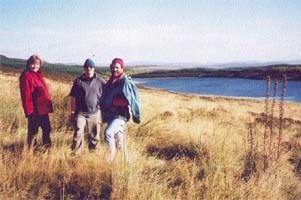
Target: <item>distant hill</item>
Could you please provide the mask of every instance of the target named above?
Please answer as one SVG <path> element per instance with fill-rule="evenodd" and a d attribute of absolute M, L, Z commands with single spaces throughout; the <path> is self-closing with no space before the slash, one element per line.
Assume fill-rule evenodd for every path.
<path fill-rule="evenodd" d="M 247 67 L 225 68 L 220 69 L 212 68 L 188 68 L 172 70 L 157 70 L 149 72 L 132 75 L 133 77 L 140 78 L 149 78 L 172 77 L 214 77 L 237 78 L 260 79 L 264 79 L 268 76 L 275 77 L 280 77 L 285 74 L 289 80 L 301 80 L 301 65 L 295 65 L 282 64 L 278 65 L 272 65 L 257 67 Z"/>
<path fill-rule="evenodd" d="M 56 64 L 45 62 L 43 62 L 43 70 L 45 73 L 54 74 L 58 74 L 69 75 L 74 76 L 82 74 L 83 72 L 82 66 L 78 65 L 71 65 L 56 63 Z M 26 60 L 24 59 L 14 58 L 10 58 L 3 55 L 0 55 L 0 70 L 5 70 L 22 71 L 24 68 L 26 64 Z M 101 74 L 108 75 L 110 71 L 108 67 L 96 67 L 96 72 Z"/>
<path fill-rule="evenodd" d="M 135 67 L 144 68 L 142 67 L 151 68 L 165 69 L 168 68 L 174 69 L 189 68 L 223 68 L 244 67 L 257 67 L 275 65 L 293 65 L 300 64 L 301 60 L 291 60 L 287 61 L 258 61 L 230 62 L 210 62 L 206 63 L 190 62 L 145 62 L 141 61 L 135 62 L 131 62 L 127 63 L 127 66 L 131 67 Z"/>
<path fill-rule="evenodd" d="M 264 79 L 268 76 L 275 77 L 279 77 L 286 73 L 288 80 L 301 80 L 301 64 L 274 64 L 258 66 L 257 65 L 265 63 L 255 62 L 242 62 L 240 63 L 231 63 L 217 64 L 210 68 L 203 66 L 194 67 L 194 64 L 190 63 L 185 66 L 184 63 L 173 64 L 163 63 L 160 66 L 153 63 L 153 65 L 133 65 L 127 67 L 127 74 L 129 74 L 133 77 L 140 78 L 148 78 L 171 77 L 216 77 L 237 78 L 260 79 Z M 46 62 L 43 63 L 43 71 L 52 75 L 59 74 L 68 75 L 73 77 L 84 72 L 81 65 L 54 64 Z M 16 58 L 9 58 L 3 55 L 0 55 L 0 70 L 12 70 L 19 71 L 23 70 L 27 60 Z M 105 76 L 110 76 L 110 71 L 109 67 L 96 67 L 96 72 Z M 231 66 L 242 66 L 240 67 L 229 67 Z"/>

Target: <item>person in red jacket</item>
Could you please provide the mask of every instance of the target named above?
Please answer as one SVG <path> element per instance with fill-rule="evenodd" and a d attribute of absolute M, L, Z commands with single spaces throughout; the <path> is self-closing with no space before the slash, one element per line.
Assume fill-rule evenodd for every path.
<path fill-rule="evenodd" d="M 51 147 L 51 140 L 50 136 L 51 128 L 50 122 L 48 114 L 53 112 L 52 102 L 46 83 L 44 79 L 42 69 L 41 71 L 42 62 L 41 58 L 37 55 L 31 55 L 27 61 L 26 66 L 19 79 L 20 83 L 20 90 L 22 103 L 25 115 L 28 120 L 28 136 L 27 141 L 29 148 L 37 145 L 36 135 L 37 135 L 39 127 L 41 127 L 43 136 L 42 134 L 43 145 L 47 148 Z"/>

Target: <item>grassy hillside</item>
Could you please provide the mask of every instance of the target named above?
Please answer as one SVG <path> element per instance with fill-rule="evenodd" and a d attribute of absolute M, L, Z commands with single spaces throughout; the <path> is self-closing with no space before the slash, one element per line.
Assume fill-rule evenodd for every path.
<path fill-rule="evenodd" d="M 73 65 L 57 64 L 53 64 L 45 62 L 43 64 L 44 69 L 43 69 L 45 73 L 56 74 L 62 74 L 77 75 L 82 73 L 82 66 L 77 65 Z M 5 57 L 7 56 L 0 55 L 1 62 L 1 69 L 11 70 L 12 69 L 16 71 L 20 71 L 23 70 L 26 65 L 26 61 L 25 59 L 11 58 Z M 98 70 L 100 71 L 100 70 L 104 72 L 108 72 L 108 69 L 99 68 Z"/>
<path fill-rule="evenodd" d="M 73 133 L 71 127 L 67 124 L 68 110 L 68 95 L 72 82 L 63 82 L 51 79 L 47 79 L 54 103 L 55 113 L 51 114 L 53 147 L 50 152 L 46 152 L 41 148 L 34 152 L 28 151 L 25 146 L 27 125 L 21 106 L 18 87 L 18 75 L 0 73 L 1 88 L 0 101 L 0 199 L 155 199 L 281 199 L 301 199 L 301 104 L 285 102 L 283 119 L 279 120 L 279 103 L 275 102 L 273 112 L 265 112 L 265 101 L 208 96 L 186 95 L 157 90 L 139 89 L 142 105 L 142 124 L 136 125 L 130 122 L 127 129 L 127 142 L 129 153 L 129 163 L 124 162 L 122 154 L 118 155 L 115 161 L 110 166 L 106 161 L 106 145 L 102 142 L 95 153 L 90 153 L 87 149 L 81 157 L 70 157 L 70 147 Z M 282 121 L 282 137 L 279 157 L 277 160 L 278 135 Z M 268 109 L 272 108 L 273 102 L 268 102 Z M 270 120 L 266 127 L 265 116 Z"/>

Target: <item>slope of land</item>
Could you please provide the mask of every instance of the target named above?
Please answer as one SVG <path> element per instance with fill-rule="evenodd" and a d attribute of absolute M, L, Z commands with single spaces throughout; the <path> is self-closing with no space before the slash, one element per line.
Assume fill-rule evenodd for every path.
<path fill-rule="evenodd" d="M 0 73 L 0 80 L 2 84 L 0 96 L 0 199 L 187 199 L 301 199 L 301 104 L 284 102 L 283 118 L 279 117 L 279 102 L 267 102 L 269 107 L 265 107 L 265 101 L 209 96 L 177 94 L 159 90 L 139 89 L 140 93 L 142 109 L 142 119 L 139 125 L 128 123 L 127 134 L 127 143 L 129 154 L 129 162 L 124 162 L 122 152 L 111 165 L 106 162 L 106 146 L 102 141 L 97 151 L 93 153 L 86 151 L 81 157 L 71 157 L 70 152 L 70 146 L 72 138 L 72 128 L 66 123 L 69 112 L 68 95 L 72 82 L 47 79 L 53 100 L 55 112 L 51 115 L 53 147 L 50 152 L 46 151 L 41 147 L 34 152 L 27 150 L 25 144 L 27 123 L 23 113 L 20 101 L 18 86 L 18 75 Z M 278 136 L 281 132 L 280 149 L 278 155 Z M 269 124 L 265 123 L 268 118 Z"/>

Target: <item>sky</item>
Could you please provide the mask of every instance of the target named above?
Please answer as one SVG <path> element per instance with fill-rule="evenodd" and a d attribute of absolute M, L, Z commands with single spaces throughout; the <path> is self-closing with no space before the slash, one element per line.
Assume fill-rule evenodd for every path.
<path fill-rule="evenodd" d="M 39 54 L 43 60 L 54 63 L 83 63 L 86 58 L 93 58 L 97 65 L 108 64 L 115 57 L 123 58 L 126 63 L 141 62 L 162 63 L 215 63 L 261 61 L 287 61 L 301 59 L 301 0 L 295 0 L 118 0 L 0 0 L 0 54 L 10 57 L 27 59 L 31 54 Z"/>

